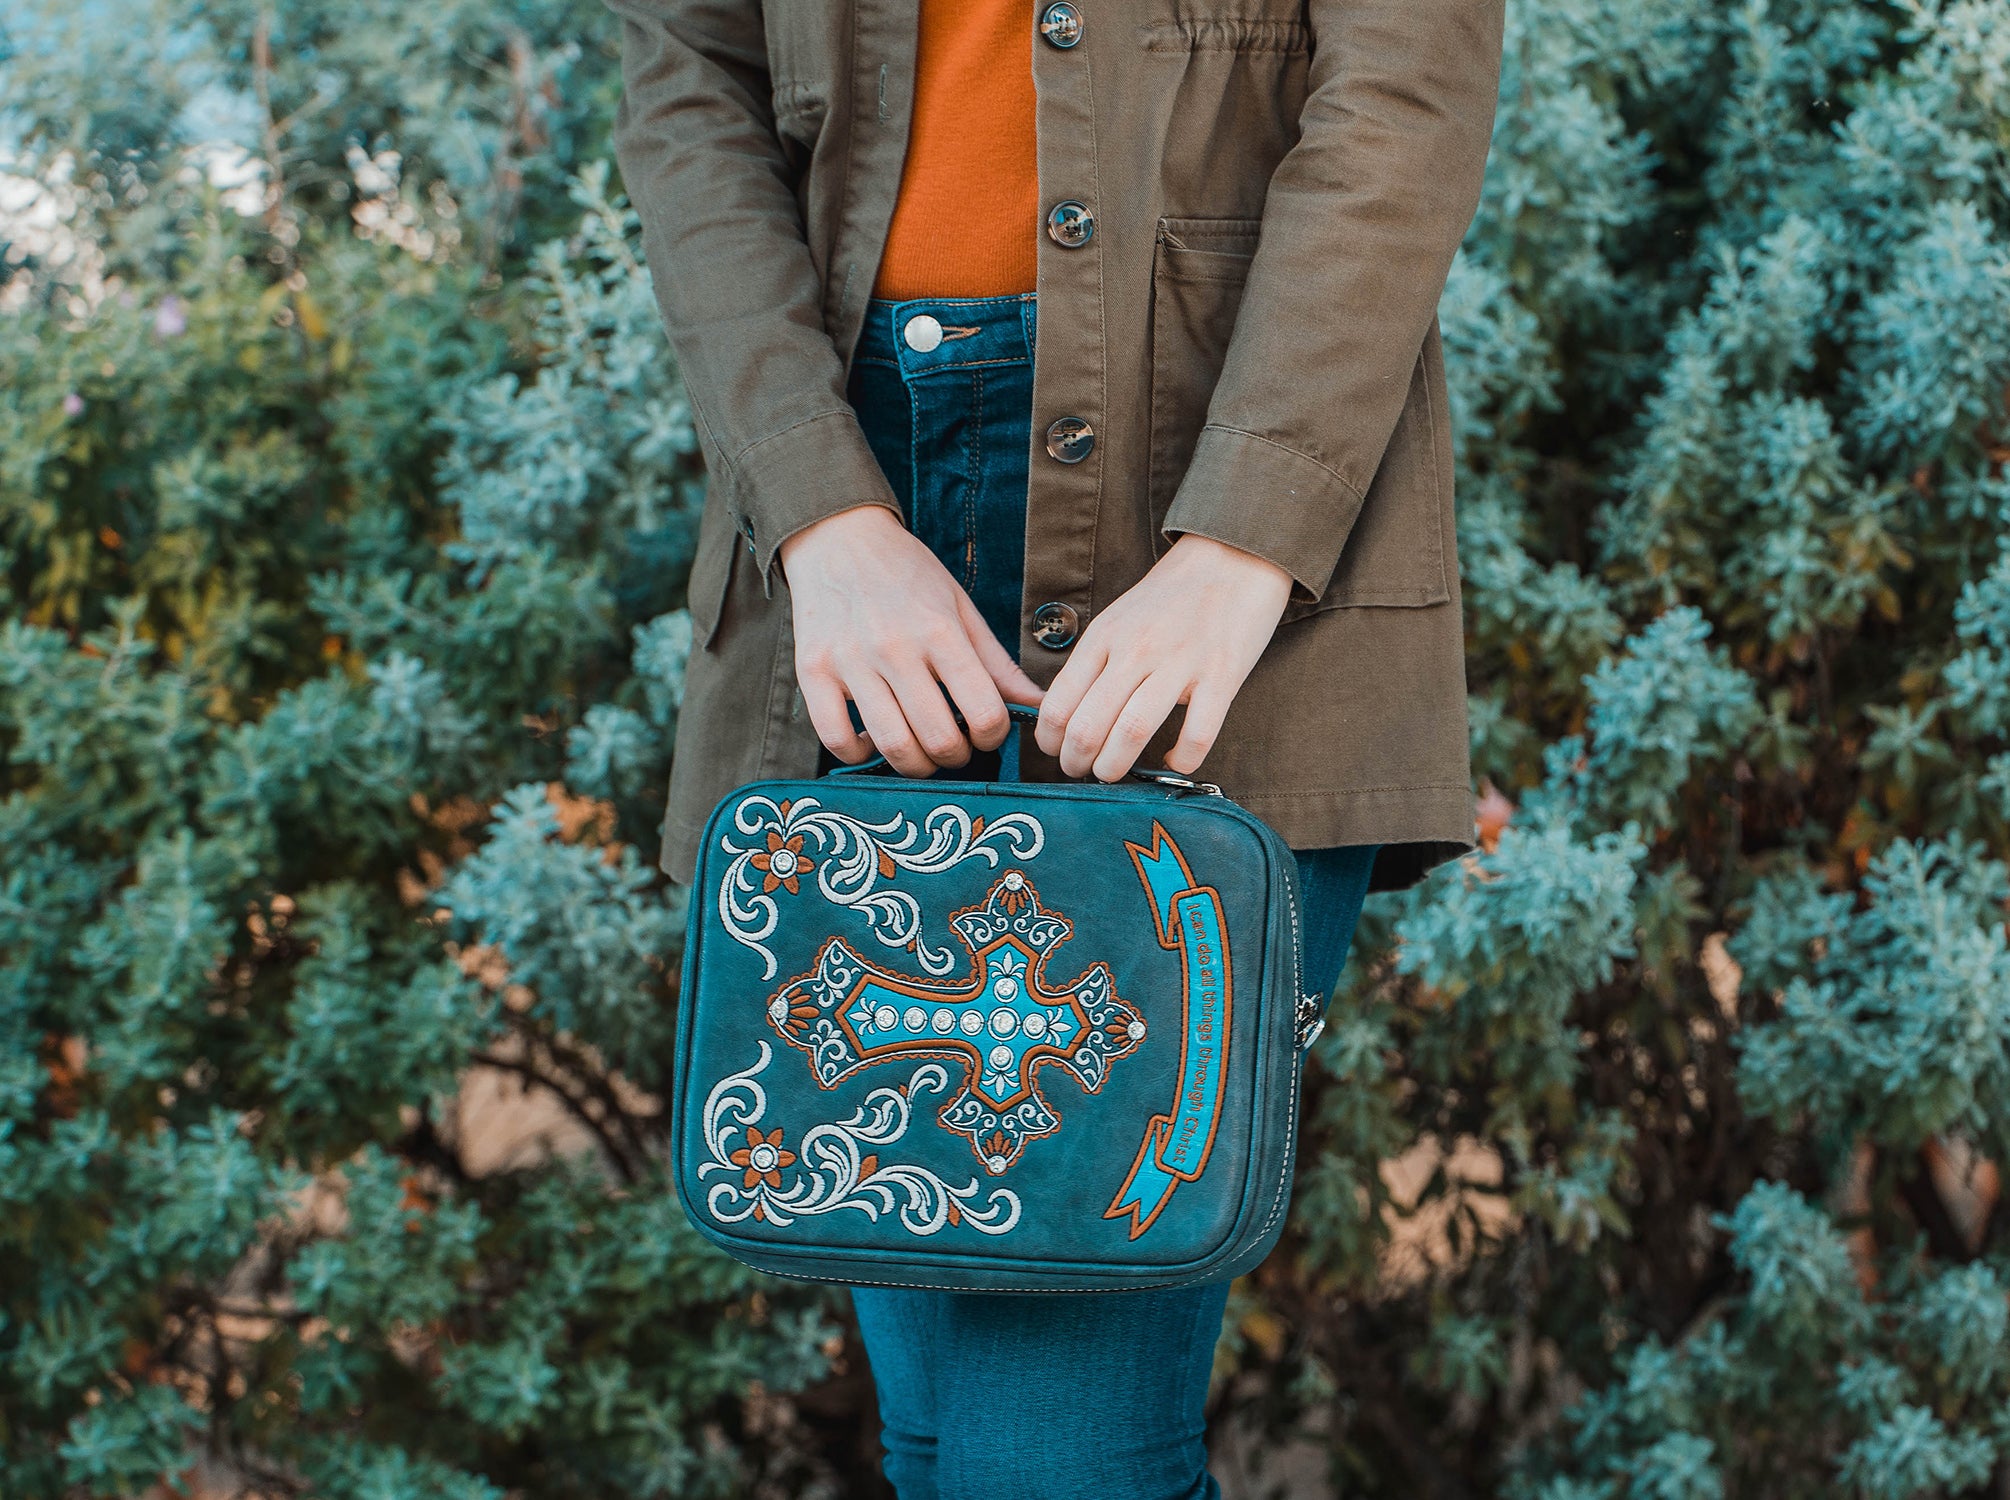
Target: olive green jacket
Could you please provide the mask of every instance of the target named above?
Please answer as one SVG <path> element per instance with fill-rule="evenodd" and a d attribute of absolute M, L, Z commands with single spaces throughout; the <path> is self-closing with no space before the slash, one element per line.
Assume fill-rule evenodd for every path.
<path fill-rule="evenodd" d="M 1065 630 L 1035 629 L 1034 613 L 1085 624 L 1140 578 L 1179 532 L 1205 534 L 1275 561 L 1295 579 L 1291 603 L 1200 771 L 1301 848 L 1382 842 L 1375 884 L 1394 887 L 1471 845 L 1473 827 L 1447 397 L 1435 307 L 1478 198 L 1498 92 L 1503 0 L 1073 0 L 1081 29 L 1039 28 L 1045 0 L 1026 0 L 1033 43 L 1041 199 L 1086 205 L 1094 230 L 1079 246 L 1039 231 L 1034 415 L 1020 659 L 1035 681 L 1049 682 L 1066 658 Z M 719 797 L 751 778 L 815 775 L 819 744 L 796 686 L 787 587 L 775 554 L 785 536 L 860 502 L 899 508 L 845 398 L 846 378 L 899 187 L 913 95 L 917 0 L 608 0 L 622 19 L 625 86 L 615 145 L 712 475 L 689 590 L 695 634 L 666 816 L 663 868 L 688 880 L 703 818 Z M 1072 464 L 1048 455 L 1045 429 L 1063 417 L 1089 423 L 1094 449 Z M 1062 775 L 1025 737 L 1028 780 Z M 1177 713 L 1142 762 L 1171 746 Z"/>

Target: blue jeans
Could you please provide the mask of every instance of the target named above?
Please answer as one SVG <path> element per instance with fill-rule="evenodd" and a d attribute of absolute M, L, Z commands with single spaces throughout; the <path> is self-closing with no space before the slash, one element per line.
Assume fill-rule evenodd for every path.
<path fill-rule="evenodd" d="M 1204 1406 L 1229 1283 L 1173 1289 L 1086 1294 L 994 1294 L 855 1287 L 852 1296 L 878 1390 L 887 1476 L 902 1500 L 1207 1500 L 1220 1494 L 1206 1470 Z M 961 583 L 1010 653 L 1019 639 L 1032 397 L 1034 300 L 1028 297 L 872 302 L 855 360 L 850 393 L 869 442 L 900 500 L 907 523 Z M 1297 852 L 1306 917 L 1302 975 L 1309 989 L 1330 994 L 1344 964 L 1376 851 L 1363 846 Z M 1017 780 L 1017 726 L 993 760 L 982 754 L 958 778 Z M 909 341 L 908 325 L 923 314 L 934 321 Z"/>

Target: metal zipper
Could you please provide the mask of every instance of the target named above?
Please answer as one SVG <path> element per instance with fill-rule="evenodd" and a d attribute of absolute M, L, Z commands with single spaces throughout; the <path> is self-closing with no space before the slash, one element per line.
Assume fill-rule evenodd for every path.
<path fill-rule="evenodd" d="M 1129 773 L 1132 778 L 1184 792 L 1202 794 L 1220 798 L 1226 796 L 1218 785 L 1207 782 L 1198 782 L 1186 776 L 1169 770 L 1137 768 L 1133 767 Z"/>
<path fill-rule="evenodd" d="M 1295 891 L 1295 880 L 1287 880 L 1285 888 L 1292 926 L 1292 946 L 1294 981 L 1293 992 L 1296 997 L 1295 1018 L 1295 1034 L 1300 1052 L 1307 1050 L 1318 1038 L 1325 1028 L 1324 1000 L 1303 990 L 1301 938 Z"/>

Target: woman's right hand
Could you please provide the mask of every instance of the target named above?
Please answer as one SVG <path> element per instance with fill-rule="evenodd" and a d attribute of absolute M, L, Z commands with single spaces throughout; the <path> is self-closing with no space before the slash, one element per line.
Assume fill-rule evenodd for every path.
<path fill-rule="evenodd" d="M 1044 694 L 995 637 L 967 593 L 891 509 L 868 503 L 830 515 L 782 540 L 779 551 L 791 597 L 797 674 L 808 712 L 822 742 L 843 762 L 857 764 L 876 750 L 901 774 L 920 777 L 968 762 L 972 746 L 990 750 L 1002 743 L 1010 727 L 1006 701 L 1037 706 Z M 846 705 L 856 704 L 866 733 L 855 732 Z M 954 720 L 951 699 L 968 727 L 968 738 Z"/>

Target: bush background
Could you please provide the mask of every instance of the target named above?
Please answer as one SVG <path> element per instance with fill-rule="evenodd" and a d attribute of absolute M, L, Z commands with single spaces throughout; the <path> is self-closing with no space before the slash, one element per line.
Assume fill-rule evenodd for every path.
<path fill-rule="evenodd" d="M 666 1192 L 660 1105 L 683 907 L 652 866 L 690 628 L 680 603 L 703 478 L 606 143 L 618 83 L 613 23 L 592 1 L 32 0 L 0 22 L 6 158 L 0 299 L 0 1495 L 29 1498 L 199 1492 L 349 1497 L 876 1496 L 868 1387 L 842 1295 L 758 1278 L 703 1247 Z M 1298 1194 L 1286 1242 L 1232 1297 L 1212 1395 L 1219 1467 L 1234 1494 L 1637 1500 L 2010 1493 L 2010 1242 L 1996 1168 L 2010 1153 L 2010 12 L 1997 0 L 1514 0 L 1487 196 L 1447 291 L 1483 853 L 1372 909 L 1310 1077 Z M 559 1150 L 485 1151 L 468 1125 L 470 1097 L 564 1121 Z"/>

